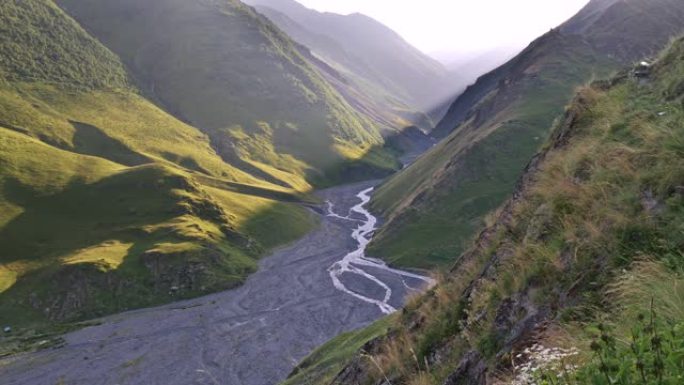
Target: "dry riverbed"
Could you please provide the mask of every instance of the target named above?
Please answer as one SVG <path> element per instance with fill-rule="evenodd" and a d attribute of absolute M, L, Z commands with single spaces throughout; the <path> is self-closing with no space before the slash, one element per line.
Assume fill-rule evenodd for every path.
<path fill-rule="evenodd" d="M 274 385 L 284 380 L 295 365 L 318 346 L 341 333 L 366 326 L 394 309 L 401 307 L 407 294 L 427 284 L 422 277 L 390 269 L 375 261 L 363 259 L 362 252 L 375 224 L 375 219 L 361 207 L 373 183 L 362 183 L 321 191 L 320 196 L 331 203 L 332 215 L 322 207 L 321 227 L 302 239 L 262 260 L 258 271 L 241 288 L 196 299 L 153 308 L 124 313 L 104 318 L 100 324 L 65 335 L 66 345 L 60 348 L 6 358 L 0 361 L 0 382 L 4 385 L 107 385 L 122 384 L 158 385 L 215 384 L 242 385 Z"/>

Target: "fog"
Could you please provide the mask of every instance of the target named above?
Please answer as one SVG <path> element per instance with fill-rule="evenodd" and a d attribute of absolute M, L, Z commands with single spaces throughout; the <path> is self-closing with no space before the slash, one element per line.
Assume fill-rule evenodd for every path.
<path fill-rule="evenodd" d="M 535 38 L 571 17 L 586 4 L 589 0 L 424 0 L 418 1 L 396 0 L 297 0 L 304 5 L 318 10 L 345 14 L 359 12 L 375 18 L 401 34 L 408 42 L 446 64 L 452 66 L 461 64 L 453 62 L 460 57 L 475 57 L 493 52 L 513 52 L 522 48 Z"/>

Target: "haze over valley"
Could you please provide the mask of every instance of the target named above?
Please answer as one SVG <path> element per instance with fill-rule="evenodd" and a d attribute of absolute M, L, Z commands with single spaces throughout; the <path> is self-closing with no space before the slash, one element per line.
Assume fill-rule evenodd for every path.
<path fill-rule="evenodd" d="M 247 385 L 476 385 L 677 384 L 683 376 L 684 280 L 684 5 L 681 0 L 553 0 L 424 2 L 304 0 L 7 0 L 0 2 L 0 385 L 210 384 Z"/>

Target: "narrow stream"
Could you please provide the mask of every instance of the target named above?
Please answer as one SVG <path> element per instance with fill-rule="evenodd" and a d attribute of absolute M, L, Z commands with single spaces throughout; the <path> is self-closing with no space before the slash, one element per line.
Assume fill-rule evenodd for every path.
<path fill-rule="evenodd" d="M 410 277 L 424 282 L 431 286 L 435 284 L 434 280 L 428 277 L 395 269 L 390 268 L 383 261 L 366 257 L 365 252 L 367 246 L 372 239 L 372 235 L 376 229 L 377 219 L 365 207 L 370 200 L 374 188 L 372 187 L 360 192 L 357 197 L 362 201 L 350 209 L 350 213 L 359 213 L 366 219 L 351 234 L 352 238 L 358 242 L 358 248 L 346 254 L 344 258 L 331 266 L 329 272 L 335 287 L 341 291 L 368 303 L 375 304 L 385 314 L 391 314 L 397 310 L 389 304 L 392 294 L 392 289 L 380 279 L 366 271 L 363 267 L 369 267 L 392 273 L 402 277 Z M 384 297 L 380 300 L 369 297 L 351 290 L 339 278 L 346 273 L 355 274 L 373 282 L 382 288 L 385 292 Z M 356 221 L 350 215 L 342 216 L 334 212 L 334 204 L 328 200 L 328 216 L 345 220 Z M 416 289 L 410 286 L 402 279 L 404 286 L 410 290 L 422 290 L 423 288 Z"/>
<path fill-rule="evenodd" d="M 365 250 L 377 225 L 377 219 L 364 208 L 370 199 L 374 183 L 368 182 L 332 188 L 318 193 L 328 203 L 328 213 L 320 216 L 320 227 L 293 244 L 280 249 L 260 261 L 260 270 L 248 278 L 244 285 L 236 289 L 186 301 L 113 315 L 99 320 L 99 324 L 66 334 L 64 347 L 0 359 L 0 384 L 5 385 L 52 385 L 60 383 L 72 385 L 217 385 L 274 385 L 284 380 L 297 363 L 316 348 L 339 334 L 364 327 L 401 307 L 408 295 L 431 284 L 431 279 L 419 275 L 393 269 L 381 262 L 365 256 Z"/>

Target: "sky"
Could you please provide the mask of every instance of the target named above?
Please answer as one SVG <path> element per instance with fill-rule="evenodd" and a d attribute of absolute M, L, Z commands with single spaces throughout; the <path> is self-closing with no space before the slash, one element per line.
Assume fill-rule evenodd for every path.
<path fill-rule="evenodd" d="M 410 43 L 426 53 L 434 55 L 448 53 L 460 54 L 471 53 L 481 53 L 503 48 L 522 48 L 534 39 L 571 17 L 586 4 L 589 0 L 296 0 L 306 6 L 318 10 L 346 14 L 357 12 L 373 17 L 396 31 Z"/>

